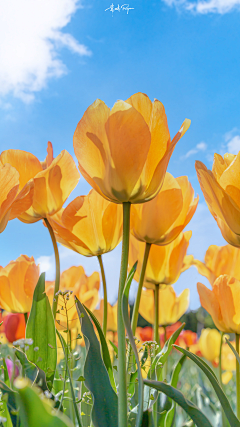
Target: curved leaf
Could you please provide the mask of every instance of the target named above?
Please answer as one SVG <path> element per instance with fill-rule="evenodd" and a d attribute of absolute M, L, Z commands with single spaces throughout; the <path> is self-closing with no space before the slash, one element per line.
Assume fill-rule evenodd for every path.
<path fill-rule="evenodd" d="M 32 338 L 33 343 L 26 352 L 28 359 L 35 364 L 46 373 L 46 376 L 49 389 L 51 390 L 54 378 L 57 361 L 57 355 L 56 332 L 55 325 L 49 301 L 45 291 L 45 273 L 42 273 L 39 278 L 38 282 L 34 291 L 32 307 L 26 328 L 26 338 Z"/>
<path fill-rule="evenodd" d="M 240 427 L 240 422 L 237 418 L 233 411 L 229 402 L 216 377 L 211 368 L 205 363 L 196 355 L 176 345 L 175 346 L 176 348 L 196 363 L 205 374 L 208 378 L 212 385 L 219 399 L 224 412 L 229 422 L 231 427 Z"/>
<path fill-rule="evenodd" d="M 151 380 L 144 380 L 144 384 L 156 389 L 157 390 L 162 392 L 177 403 L 178 405 L 182 407 L 185 411 L 191 418 L 193 420 L 197 427 L 213 427 L 207 417 L 199 410 L 197 406 L 187 399 L 185 397 L 181 392 L 170 385 L 165 383 Z"/>
<path fill-rule="evenodd" d="M 134 338 L 131 327 L 130 319 L 128 313 L 128 299 L 130 287 L 137 267 L 137 261 L 132 268 L 128 276 L 123 293 L 122 300 L 122 313 L 124 322 L 132 349 L 133 349 L 138 370 L 138 403 L 139 401 L 138 409 L 138 413 L 137 417 L 136 426 L 137 427 L 141 426 L 143 414 L 143 381 L 141 373 L 141 368 L 138 356 L 138 352 L 136 347 Z"/>
<path fill-rule="evenodd" d="M 102 357 L 106 368 L 108 372 L 110 381 L 113 388 L 116 393 L 117 391 L 115 381 L 113 373 L 111 360 L 106 340 L 99 322 L 92 312 L 83 304 L 84 307 L 94 323 L 97 329 L 99 336 L 101 344 L 102 353 Z"/>
<path fill-rule="evenodd" d="M 186 360 L 186 356 L 184 355 L 183 355 L 176 364 L 174 368 L 171 380 L 171 386 L 175 388 L 177 387 L 178 380 L 181 369 L 185 360 Z M 166 412 L 164 427 L 171 427 L 174 418 L 175 410 L 176 403 L 172 400 L 171 404 L 171 408 Z"/>
<path fill-rule="evenodd" d="M 84 368 L 84 375 L 86 387 L 89 389 L 93 397 L 92 420 L 94 427 L 118 427 L 118 398 L 111 385 L 107 371 L 101 356 L 100 345 L 91 322 L 86 311 L 80 302 L 76 297 L 76 305 L 81 325 L 81 329 L 84 336 L 85 344 L 87 353 Z"/>
<path fill-rule="evenodd" d="M 234 354 L 239 364 L 240 364 L 240 357 L 236 350 L 231 343 L 226 337 L 225 340 L 230 348 Z"/>
<path fill-rule="evenodd" d="M 45 426 L 52 427 L 73 427 L 69 420 L 64 416 L 58 416 L 57 412 L 53 412 L 51 405 L 40 398 L 37 392 L 34 388 L 29 386 L 27 380 L 18 378 L 15 382 L 15 386 L 18 390 L 18 401 L 20 408 L 20 413 L 21 425 L 25 427 L 41 427 Z"/>

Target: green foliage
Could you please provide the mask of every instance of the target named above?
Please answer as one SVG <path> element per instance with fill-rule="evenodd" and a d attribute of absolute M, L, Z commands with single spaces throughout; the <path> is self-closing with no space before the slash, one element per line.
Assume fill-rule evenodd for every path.
<path fill-rule="evenodd" d="M 111 384 L 115 392 L 117 392 L 113 372 L 111 360 L 106 340 L 101 327 L 97 319 L 91 311 L 84 305 L 83 305 L 85 309 L 91 318 L 97 329 L 99 336 L 101 345 L 102 355 L 103 360 L 108 373 Z"/>
<path fill-rule="evenodd" d="M 26 379 L 19 379 L 15 381 L 15 385 L 18 390 L 17 398 L 20 409 L 21 427 L 41 427 L 45 426 L 52 427 L 73 427 L 69 420 L 63 415 L 60 416 L 57 412 L 53 412 L 51 403 L 52 402 L 46 399 L 44 401 L 39 395 L 37 390 L 30 386 L 30 385 Z"/>
<path fill-rule="evenodd" d="M 210 422 L 206 416 L 199 410 L 197 406 L 187 399 L 185 397 L 181 392 L 170 385 L 163 382 L 156 381 L 152 380 L 147 380 L 147 379 L 143 381 L 146 385 L 164 393 L 182 407 L 195 423 L 197 427 L 214 427 Z"/>
<path fill-rule="evenodd" d="M 77 309 L 81 325 L 81 329 L 83 334 L 87 353 L 84 368 L 85 385 L 92 394 L 93 398 L 92 419 L 94 427 L 118 427 L 118 401 L 117 396 L 112 387 L 110 381 L 106 368 L 101 356 L 100 345 L 95 333 L 91 322 L 86 311 L 80 301 L 76 299 Z"/>
<path fill-rule="evenodd" d="M 205 374 L 211 383 L 220 401 L 222 407 L 229 422 L 231 427 L 240 427 L 240 422 L 237 418 L 232 409 L 228 399 L 227 398 L 218 381 L 216 376 L 210 367 L 204 362 L 196 355 L 176 345 L 175 346 L 176 348 L 195 362 Z"/>
<path fill-rule="evenodd" d="M 26 329 L 26 338 L 31 338 L 34 344 L 30 346 L 26 353 L 29 360 L 38 366 L 42 370 L 45 372 L 49 390 L 51 390 L 54 378 L 57 361 L 57 355 L 56 332 L 54 320 L 48 298 L 45 292 L 45 273 L 42 273 L 39 278 L 38 282 L 34 291 L 32 306 Z"/>
<path fill-rule="evenodd" d="M 138 356 L 138 352 L 135 343 L 131 327 L 130 319 L 128 313 L 128 299 L 130 287 L 137 267 L 137 261 L 132 268 L 128 276 L 123 293 L 122 300 L 122 312 L 123 316 L 124 324 L 126 328 L 130 343 L 134 353 L 136 362 L 137 363 L 138 373 L 138 409 L 137 414 L 136 427 L 142 426 L 141 425 L 143 413 L 143 382 L 141 372 L 141 368 Z"/>

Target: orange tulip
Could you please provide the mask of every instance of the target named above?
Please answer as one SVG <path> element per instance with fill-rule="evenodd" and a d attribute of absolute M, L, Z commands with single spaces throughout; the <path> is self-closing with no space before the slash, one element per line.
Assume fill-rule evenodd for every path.
<path fill-rule="evenodd" d="M 63 272 L 60 278 L 60 292 L 67 294 L 60 296 L 58 302 L 58 309 L 56 319 L 58 330 L 68 329 L 73 330 L 77 325 L 80 328 L 75 302 L 75 296 L 92 311 L 95 309 L 99 301 L 99 295 L 98 293 L 100 285 L 100 281 L 99 272 L 94 272 L 89 278 L 85 273 L 84 269 L 81 265 L 77 267 L 73 266 Z M 55 281 L 46 283 L 46 291 L 51 304 L 53 299 Z"/>
<path fill-rule="evenodd" d="M 75 199 L 63 210 L 49 219 L 55 233 L 57 241 L 79 253 L 86 256 L 97 256 L 113 250 L 119 243 L 122 237 L 122 211 L 121 207 L 106 200 L 95 191 L 91 190 L 87 196 L 80 196 Z"/>
<path fill-rule="evenodd" d="M 239 281 L 233 277 L 226 275 L 222 275 L 216 279 L 213 285 L 212 291 L 199 282 L 197 286 L 201 304 L 208 312 L 211 316 L 217 328 L 222 331 L 229 333 L 234 332 L 238 334 L 240 333 L 240 308 L 239 304 L 240 292 L 240 281 Z"/>
<path fill-rule="evenodd" d="M 240 169 L 240 152 L 236 155 L 226 153 L 223 159 L 221 155 L 215 154 L 212 172 L 206 168 L 204 164 L 198 161 L 196 163 L 196 169 L 199 182 L 209 209 L 217 223 L 225 240 L 233 246 L 240 247 L 240 203 L 239 199 L 240 183 L 238 178 Z"/>
<path fill-rule="evenodd" d="M 205 257 L 205 261 L 204 263 L 198 260 L 192 259 L 191 263 L 197 267 L 199 273 L 208 278 L 208 279 L 212 286 L 217 277 L 221 275 L 226 274 L 234 277 L 240 281 L 240 253 L 239 249 L 234 247 L 230 245 L 220 246 L 215 245 L 211 245 L 206 252 Z"/>
<path fill-rule="evenodd" d="M 117 332 L 117 305 L 116 303 L 113 307 L 109 302 L 107 312 L 108 312 L 107 323 L 107 331 Z M 104 305 L 104 301 L 103 298 L 100 302 L 100 308 L 97 310 L 96 310 L 93 312 L 96 317 L 101 325 L 102 325 L 103 321 L 103 313 Z"/>
<path fill-rule="evenodd" d="M 15 218 L 31 206 L 33 198 L 33 183 L 28 183 L 25 188 L 19 191 L 19 174 L 17 170 L 9 164 L 3 165 L 0 160 L 0 233 L 3 232 L 7 225 L 8 221 Z"/>
<path fill-rule="evenodd" d="M 107 199 L 117 203 L 129 202 L 134 203 L 143 203 L 155 197 L 161 188 L 171 155 L 176 144 L 190 126 L 190 120 L 186 119 L 180 129 L 171 142 L 165 111 L 162 103 L 156 100 L 152 103 L 146 94 L 137 93 L 125 101 L 117 101 L 111 111 L 101 100 L 97 100 L 87 109 L 79 123 L 74 134 L 73 143 L 76 156 L 79 162 L 79 168 L 83 176 L 96 191 Z"/>
<path fill-rule="evenodd" d="M 24 151 L 11 149 L 1 153 L 0 160 L 2 164 L 9 164 L 15 168 L 19 173 L 19 189 L 26 193 L 30 185 L 34 185 L 34 190 L 32 202 L 29 209 L 27 205 L 25 212 L 20 211 L 17 216 L 22 222 L 29 223 L 33 223 L 54 214 L 59 211 L 70 194 L 77 184 L 79 179 L 79 173 L 71 156 L 66 150 L 62 151 L 53 161 L 51 142 L 48 145 L 48 155 L 45 161 L 41 163 L 33 154 Z"/>
<path fill-rule="evenodd" d="M 163 246 L 152 245 L 149 255 L 146 269 L 144 286 L 147 288 L 155 289 L 155 285 L 162 284 L 170 285 L 176 282 L 182 272 L 189 268 L 191 264 L 192 256 L 186 256 L 187 250 L 192 233 L 191 231 L 187 231 L 181 234 L 170 244 Z M 142 261 L 144 256 L 145 244 L 139 241 L 132 236 L 130 237 L 129 265 L 130 269 L 138 259 L 137 269 L 134 277 L 137 282 L 139 279 L 142 267 Z"/>
<path fill-rule="evenodd" d="M 172 286 L 167 286 L 159 289 L 159 325 L 163 326 L 172 324 L 177 322 L 180 318 L 186 311 L 188 307 L 189 303 L 189 289 L 186 289 L 177 297 L 175 292 Z M 154 324 L 154 293 L 151 289 L 147 289 L 142 291 L 142 295 L 139 308 L 139 312 L 149 323 Z"/>
<path fill-rule="evenodd" d="M 22 313 L 30 312 L 31 308 L 34 290 L 39 277 L 39 266 L 36 265 L 33 257 L 30 258 L 25 255 L 21 255 L 16 261 L 12 261 L 5 267 L 0 267 L 0 308 L 1 308 L 9 312 Z"/>
<path fill-rule="evenodd" d="M 7 341 L 10 343 L 12 343 L 17 340 L 25 338 L 25 325 L 26 327 L 24 315 L 21 313 L 9 313 L 11 314 L 6 314 L 3 319 L 3 323 L 5 336 Z"/>
<path fill-rule="evenodd" d="M 194 199 L 194 191 L 187 177 L 183 176 L 175 179 L 171 174 L 166 173 L 164 183 L 160 192 L 154 199 L 147 203 L 137 205 L 132 207 L 131 218 L 131 233 L 139 240 L 150 244 L 161 245 L 166 245 L 172 242 L 188 224 L 196 210 L 198 202 L 198 197 Z"/>

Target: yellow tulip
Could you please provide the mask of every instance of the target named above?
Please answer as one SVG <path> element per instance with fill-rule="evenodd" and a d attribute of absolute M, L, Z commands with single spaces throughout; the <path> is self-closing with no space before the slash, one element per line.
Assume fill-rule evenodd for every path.
<path fill-rule="evenodd" d="M 155 285 L 163 284 L 170 285 L 175 283 L 178 279 L 181 273 L 190 267 L 189 257 L 192 259 L 191 256 L 187 256 L 186 255 L 187 250 L 192 233 L 191 231 L 187 231 L 181 234 L 170 244 L 163 246 L 152 245 L 149 255 L 146 269 L 144 286 L 147 288 L 155 289 Z M 139 279 L 142 267 L 142 261 L 144 256 L 145 244 L 139 241 L 132 236 L 130 239 L 129 262 L 129 269 L 133 266 L 136 261 L 138 261 L 137 269 L 134 278 L 137 282 Z"/>
<path fill-rule="evenodd" d="M 122 210 L 120 205 L 117 205 L 106 200 L 95 191 L 91 190 L 87 196 L 80 196 L 75 199 L 63 210 L 49 219 L 55 233 L 57 241 L 71 249 L 85 256 L 97 256 L 113 250 L 119 243 L 122 237 Z"/>
<path fill-rule="evenodd" d="M 33 183 L 29 183 L 26 187 L 19 192 L 19 174 L 16 169 L 9 164 L 3 165 L 0 160 L 0 233 L 3 232 L 7 225 L 8 221 L 15 218 L 31 206 L 33 198 Z"/>
<path fill-rule="evenodd" d="M 170 173 L 166 173 L 164 183 L 161 190 L 154 199 L 147 203 L 136 205 L 132 207 L 131 218 L 131 233 L 139 240 L 150 244 L 161 245 L 166 245 L 172 242 L 188 224 L 196 210 L 198 202 L 198 197 L 194 199 L 194 191 L 186 176 L 179 177 L 175 179 Z"/>
<path fill-rule="evenodd" d="M 199 350 L 200 350 L 203 357 L 209 361 L 212 362 L 219 357 L 220 352 L 221 336 L 221 335 L 218 330 L 214 329 L 206 328 L 207 329 L 202 329 L 200 337 L 198 342 L 199 346 Z"/>
<path fill-rule="evenodd" d="M 180 318 L 186 311 L 189 305 L 189 289 L 186 289 L 177 297 L 175 292 L 172 286 L 167 286 L 159 289 L 159 325 L 165 326 L 176 323 Z M 147 289 L 142 291 L 142 295 L 139 308 L 139 312 L 149 323 L 154 324 L 154 293 L 151 289 Z"/>
<path fill-rule="evenodd" d="M 51 145 L 49 142 L 48 149 L 48 155 L 45 161 L 41 163 L 33 154 L 24 151 L 11 149 L 1 153 L 0 160 L 2 164 L 9 164 L 15 168 L 19 174 L 19 190 L 26 192 L 30 185 L 34 185 L 34 190 L 32 202 L 29 208 L 27 207 L 24 212 L 18 212 L 18 217 L 22 222 L 29 223 L 33 223 L 52 215 L 59 211 L 72 191 L 77 185 L 79 178 L 79 174 L 72 156 L 65 150 L 60 153 L 57 158 L 53 159 Z"/>
<path fill-rule="evenodd" d="M 129 202 L 134 203 L 143 203 L 155 197 L 161 188 L 171 155 L 176 144 L 190 126 L 190 120 L 186 119 L 183 123 L 180 130 L 171 141 L 167 123 L 167 119 L 163 105 L 157 100 L 151 102 L 147 95 L 138 92 L 126 101 L 117 101 L 111 111 L 102 100 L 96 100 L 86 111 L 77 126 L 73 139 L 74 150 L 79 163 L 79 168 L 83 176 L 96 191 L 107 199 L 117 203 Z"/>
<path fill-rule="evenodd" d="M 234 354 L 227 343 L 223 343 L 222 348 L 222 369 L 228 371 L 235 371 L 236 369 L 236 358 Z M 235 342 L 232 341 L 231 343 L 236 350 L 236 346 Z"/>
<path fill-rule="evenodd" d="M 234 332 L 238 334 L 240 333 L 240 308 L 239 304 L 240 292 L 240 281 L 239 281 L 233 277 L 226 275 L 222 275 L 216 279 L 211 290 L 199 282 L 197 286 L 201 304 L 208 312 L 211 316 L 217 328 L 224 332 L 230 333 Z"/>
<path fill-rule="evenodd" d="M 108 301 L 108 307 L 107 311 L 108 315 L 107 320 L 107 331 L 116 332 L 117 330 L 117 305 L 116 303 L 113 307 Z M 103 324 L 103 313 L 104 305 L 104 301 L 103 298 L 100 302 L 100 308 L 96 310 L 93 312 L 96 317 L 101 325 Z"/>
<path fill-rule="evenodd" d="M 211 245 L 206 252 L 205 257 L 205 261 L 204 263 L 198 260 L 192 259 L 191 263 L 196 266 L 200 274 L 208 278 L 208 279 L 212 286 L 214 282 L 220 275 L 226 274 L 234 277 L 240 281 L 240 253 L 239 249 L 234 247 L 230 245 L 220 246 L 215 245 Z"/>
<path fill-rule="evenodd" d="M 99 272 L 94 272 L 89 278 L 85 273 L 84 268 L 81 266 L 77 267 L 73 266 L 63 272 L 60 278 L 60 291 L 67 294 L 64 296 L 60 294 L 58 302 L 58 310 L 56 318 L 57 326 L 59 330 L 68 329 L 73 330 L 77 325 L 80 329 L 79 321 L 74 298 L 75 296 L 92 311 L 95 309 L 99 301 L 99 295 L 98 293 L 100 285 L 100 281 Z M 54 281 L 46 282 L 46 292 L 49 298 L 51 304 L 52 304 L 54 291 Z"/>
<path fill-rule="evenodd" d="M 23 313 L 30 312 L 31 308 L 34 290 L 39 277 L 39 266 L 36 265 L 33 257 L 29 258 L 27 255 L 22 255 L 15 260 L 17 261 L 12 261 L 5 267 L 0 267 L 0 307 L 8 312 Z"/>
<path fill-rule="evenodd" d="M 236 155 L 226 153 L 223 157 L 215 153 L 212 172 L 206 168 L 204 164 L 198 161 L 196 163 L 196 169 L 199 182 L 209 209 L 217 223 L 225 240 L 233 246 L 240 247 L 240 203 L 239 199 L 240 185 L 239 175 L 240 167 L 240 152 Z"/>

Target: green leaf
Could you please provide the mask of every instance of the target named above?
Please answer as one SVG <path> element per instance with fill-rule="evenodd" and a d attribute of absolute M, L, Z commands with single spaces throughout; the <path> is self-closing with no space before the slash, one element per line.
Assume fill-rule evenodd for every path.
<path fill-rule="evenodd" d="M 33 343 L 26 352 L 28 359 L 35 364 L 42 370 L 45 372 L 49 389 L 51 390 L 54 378 L 57 361 L 57 355 L 56 332 L 55 325 L 49 301 L 45 291 L 45 273 L 42 273 L 39 278 L 38 282 L 34 291 L 32 306 L 26 329 L 26 338 L 33 338 Z"/>
<path fill-rule="evenodd" d="M 45 401 L 40 398 L 36 388 L 35 390 L 34 387 L 30 387 L 27 379 L 20 379 L 20 378 L 15 381 L 15 386 L 18 390 L 18 401 L 20 408 L 20 413 L 21 425 L 25 427 L 41 427 L 45 426 L 52 427 L 73 427 L 69 420 L 62 414 L 61 418 L 57 412 L 53 412 L 51 404 L 47 400 Z"/>
<path fill-rule="evenodd" d="M 114 378 L 113 372 L 110 355 L 109 352 L 106 340 L 102 330 L 100 324 L 97 319 L 91 311 L 83 304 L 84 307 L 94 323 L 97 329 L 99 336 L 101 344 L 102 353 L 102 357 L 106 368 L 108 372 L 109 378 L 112 386 L 115 392 L 117 392 L 116 386 Z"/>
<path fill-rule="evenodd" d="M 68 378 L 70 385 L 72 397 L 73 404 L 75 412 L 76 417 L 78 422 L 79 427 L 81 427 L 81 423 L 80 416 L 76 402 L 76 398 L 72 382 L 70 371 L 68 364 L 67 353 L 67 345 L 64 339 L 59 332 L 60 331 L 56 331 L 62 346 L 64 354 L 65 360 L 66 365 L 68 374 Z"/>
<path fill-rule="evenodd" d="M 3 422 L 3 426 L 6 427 L 13 427 L 13 426 L 9 412 L 7 406 L 6 402 L 3 401 L 2 404 L 1 409 L 2 407 L 1 413 L 0 411 L 0 416 L 6 419 L 7 420 Z"/>
<path fill-rule="evenodd" d="M 171 386 L 175 388 L 177 387 L 178 380 L 181 369 L 185 360 L 186 360 L 186 356 L 184 355 L 183 355 L 176 364 L 173 370 L 173 372 L 171 380 Z M 175 408 L 176 406 L 175 402 L 172 400 L 171 404 L 171 408 L 166 412 L 165 418 L 164 427 L 171 427 L 173 422 L 175 412 Z"/>
<path fill-rule="evenodd" d="M 138 379 L 138 411 L 136 423 L 136 427 L 140 427 L 142 422 L 143 412 L 143 381 L 141 371 L 141 366 L 139 361 L 138 352 L 135 343 L 134 337 L 132 332 L 130 320 L 128 312 L 128 299 L 130 288 L 135 272 L 137 268 L 137 261 L 132 268 L 128 275 L 123 293 L 122 300 L 122 313 L 124 322 L 127 332 L 130 343 L 133 350 L 137 365 Z"/>
<path fill-rule="evenodd" d="M 176 348 L 192 360 L 198 365 L 208 378 L 212 385 L 220 401 L 222 407 L 229 422 L 231 427 L 240 427 L 240 422 L 237 418 L 233 411 L 229 402 L 216 377 L 211 368 L 205 363 L 196 355 L 176 345 L 175 346 Z"/>
<path fill-rule="evenodd" d="M 111 385 L 107 371 L 101 356 L 100 345 L 95 333 L 92 323 L 86 311 L 80 302 L 76 297 L 76 304 L 81 326 L 81 330 L 84 337 L 87 355 L 86 356 L 84 370 L 85 383 L 93 397 L 92 420 L 94 427 L 118 427 L 118 398 Z"/>
<path fill-rule="evenodd" d="M 6 402 L 9 412 L 13 426 L 14 427 L 18 426 L 18 421 L 19 417 L 17 413 L 18 413 L 17 398 L 17 392 L 14 391 L 3 382 L 0 379 L 0 389 L 3 395 L 2 399 Z"/>
<path fill-rule="evenodd" d="M 36 365 L 28 360 L 26 354 L 21 351 L 17 349 L 15 351 L 16 358 L 17 357 L 20 362 L 22 366 L 24 375 L 31 380 L 31 381 L 33 384 L 36 380 L 39 372 L 39 370 Z"/>
<path fill-rule="evenodd" d="M 7 367 L 6 363 L 5 358 L 3 358 L 3 362 L 4 376 L 4 382 L 9 388 L 10 386 L 10 381 Z M 13 376 L 15 374 L 14 372 Z"/>
<path fill-rule="evenodd" d="M 116 345 L 110 340 L 109 341 L 109 342 L 115 352 L 116 356 L 117 358 L 118 356 L 118 349 Z"/>
<path fill-rule="evenodd" d="M 165 394 L 174 401 L 185 410 L 185 412 L 189 415 L 196 425 L 198 427 L 213 427 L 207 417 L 199 410 L 197 406 L 187 399 L 185 397 L 181 392 L 170 385 L 165 383 L 146 379 L 143 383 L 150 387 L 154 388 L 159 391 L 163 392 Z"/>
<path fill-rule="evenodd" d="M 231 343 L 226 337 L 225 340 L 230 348 L 234 354 L 239 364 L 240 364 L 240 357 L 236 350 Z"/>

